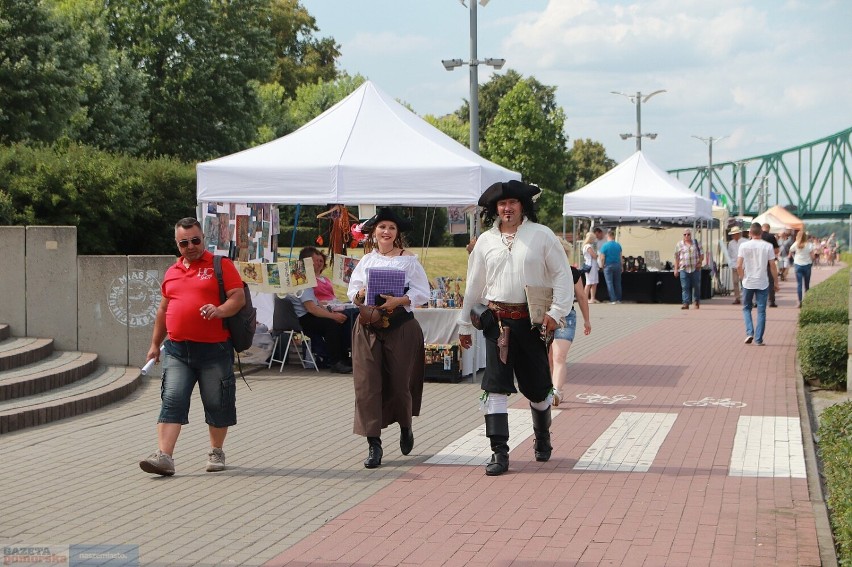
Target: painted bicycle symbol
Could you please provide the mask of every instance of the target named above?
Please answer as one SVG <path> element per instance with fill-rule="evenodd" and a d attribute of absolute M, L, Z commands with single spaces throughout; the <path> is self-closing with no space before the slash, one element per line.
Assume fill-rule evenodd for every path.
<path fill-rule="evenodd" d="M 734 401 L 729 398 L 722 398 L 718 399 L 710 397 L 705 397 L 700 400 L 693 400 L 684 402 L 683 405 L 689 407 L 702 407 L 713 406 L 731 408 L 739 408 L 746 407 L 746 403 L 738 401 Z"/>
<path fill-rule="evenodd" d="M 587 404 L 597 403 L 610 405 L 620 401 L 630 401 L 636 399 L 636 395 L 631 395 L 617 394 L 613 396 L 608 396 L 590 393 L 583 393 L 576 396 L 578 399 L 585 400 Z"/>

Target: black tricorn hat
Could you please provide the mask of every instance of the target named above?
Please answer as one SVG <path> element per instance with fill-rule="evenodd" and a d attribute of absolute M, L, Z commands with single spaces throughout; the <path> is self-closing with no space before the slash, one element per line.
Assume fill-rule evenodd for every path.
<path fill-rule="evenodd" d="M 482 207 L 486 207 L 490 204 L 504 199 L 533 200 L 540 193 L 541 189 L 533 185 L 529 185 L 517 180 L 511 180 L 507 182 L 498 182 L 493 184 L 483 192 L 478 201 L 478 205 Z"/>
<path fill-rule="evenodd" d="M 363 224 L 361 230 L 363 234 L 372 233 L 378 223 L 382 221 L 390 221 L 396 224 L 397 228 L 400 233 L 409 231 L 413 229 L 413 223 L 408 219 L 403 218 L 396 214 L 392 209 L 384 207 L 377 210 L 377 213 Z"/>

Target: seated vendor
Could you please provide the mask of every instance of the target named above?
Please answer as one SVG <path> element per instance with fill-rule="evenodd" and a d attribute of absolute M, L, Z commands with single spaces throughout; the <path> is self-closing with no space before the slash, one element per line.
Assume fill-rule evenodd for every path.
<path fill-rule="evenodd" d="M 327 255 L 312 245 L 302 249 L 299 255 L 299 259 L 312 258 L 317 284 L 313 289 L 317 300 L 323 305 L 337 300 L 331 279 L 321 275 L 327 264 Z"/>
<path fill-rule="evenodd" d="M 323 336 L 331 371 L 337 373 L 352 373 L 352 367 L 349 361 L 349 353 L 351 345 L 351 326 L 349 317 L 344 313 L 330 311 L 323 306 L 317 296 L 316 287 L 304 290 L 298 295 L 289 295 L 304 332 L 310 335 Z M 323 256 L 319 253 L 314 254 L 315 248 L 310 247 L 302 250 L 300 254 L 300 259 L 312 258 L 316 271 L 318 262 L 324 263 Z"/>

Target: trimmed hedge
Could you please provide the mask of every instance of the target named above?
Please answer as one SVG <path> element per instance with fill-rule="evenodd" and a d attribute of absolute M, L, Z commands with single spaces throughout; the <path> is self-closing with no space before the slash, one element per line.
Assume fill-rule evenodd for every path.
<path fill-rule="evenodd" d="M 823 465 L 827 489 L 827 504 L 830 510 L 830 520 L 836 544 L 839 565 L 852 565 L 852 467 L 849 466 L 852 461 L 852 402 L 846 402 L 828 408 L 820 415 L 819 440 L 819 452 Z"/>
<path fill-rule="evenodd" d="M 849 321 L 849 308 L 850 276 L 848 265 L 823 282 L 809 290 L 803 299 L 802 306 L 799 316 L 799 326 L 803 327 L 811 324 L 834 323 L 847 325 Z"/>
<path fill-rule="evenodd" d="M 832 323 L 818 323 L 801 327 L 798 333 L 797 346 L 802 375 L 808 381 L 817 381 L 823 388 L 846 390 L 847 372 L 848 342 L 848 324 Z"/>
<path fill-rule="evenodd" d="M 824 388 L 846 390 L 847 375 L 850 277 L 848 265 L 823 282 L 809 290 L 803 300 L 798 322 L 797 351 L 803 377 L 808 381 L 817 382 Z"/>

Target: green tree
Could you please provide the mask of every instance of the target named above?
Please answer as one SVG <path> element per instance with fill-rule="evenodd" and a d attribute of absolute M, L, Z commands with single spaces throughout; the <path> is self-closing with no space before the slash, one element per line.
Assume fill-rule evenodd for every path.
<path fill-rule="evenodd" d="M 539 204 L 539 215 L 541 222 L 552 227 L 561 225 L 561 197 L 565 190 L 567 159 L 566 139 L 563 131 L 565 118 L 562 109 L 557 107 L 549 111 L 535 98 L 532 84 L 526 80 L 521 80 L 501 100 L 498 112 L 483 141 L 482 155 L 494 162 L 521 173 L 525 181 L 538 185 L 545 191 L 554 195 L 543 195 Z"/>
<path fill-rule="evenodd" d="M 102 3 L 97 0 L 59 0 L 56 11 L 77 31 L 82 51 L 88 54 L 87 59 L 82 68 L 82 76 L 79 86 L 79 107 L 70 119 L 66 132 L 71 139 L 105 150 L 140 155 L 146 151 L 149 143 L 150 132 L 147 115 L 144 108 L 145 77 L 141 71 L 135 68 L 125 54 L 110 47 L 109 36 Z"/>
<path fill-rule="evenodd" d="M 62 134 L 69 118 L 77 109 L 82 66 L 86 56 L 73 28 L 55 15 L 43 0 L 0 0 L 0 143 L 20 141 L 52 141 Z"/>
<path fill-rule="evenodd" d="M 421 118 L 448 136 L 454 139 L 467 148 L 469 146 L 470 130 L 468 124 L 460 119 L 454 113 L 440 117 L 436 117 L 431 115 L 426 115 Z"/>
<path fill-rule="evenodd" d="M 337 103 L 353 92 L 367 80 L 359 74 L 352 77 L 344 73 L 335 80 L 328 82 L 321 80 L 317 83 L 300 85 L 297 89 L 295 98 L 290 105 L 290 113 L 292 122 L 296 127 L 300 127 Z"/>
<path fill-rule="evenodd" d="M 274 59 L 274 44 L 269 25 L 271 15 L 270 0 L 153 0 L 140 3 L 136 0 L 105 0 L 112 44 L 127 53 L 134 67 L 141 69 L 147 77 L 146 104 L 152 135 L 152 149 L 155 154 L 172 155 L 188 160 L 198 160 L 235 152 L 250 146 L 257 136 L 260 112 L 256 83 L 268 82 Z"/>
<path fill-rule="evenodd" d="M 287 98 L 295 97 L 298 86 L 319 82 L 329 82 L 337 78 L 336 60 L 340 57 L 340 46 L 331 38 L 317 38 L 313 35 L 319 31 L 315 20 L 301 4 L 298 0 L 272 0 L 270 25 L 275 44 L 275 66 L 271 80 L 281 85 Z"/>
<path fill-rule="evenodd" d="M 510 69 L 501 75 L 493 75 L 488 82 L 479 86 L 479 139 L 484 139 L 487 130 L 493 122 L 498 112 L 500 103 L 504 96 L 510 92 L 520 80 L 526 80 L 536 99 L 542 107 L 545 113 L 556 112 L 557 106 L 555 99 L 556 87 L 546 86 L 533 77 L 526 79 L 517 71 Z M 469 124 L 469 101 L 466 100 L 462 106 L 455 113 L 465 124 Z"/>
<path fill-rule="evenodd" d="M 600 143 L 587 138 L 583 140 L 575 140 L 572 147 L 568 152 L 569 164 L 569 169 L 566 180 L 566 185 L 569 191 L 581 188 L 602 175 L 617 165 L 615 161 L 607 156 L 604 146 Z"/>

